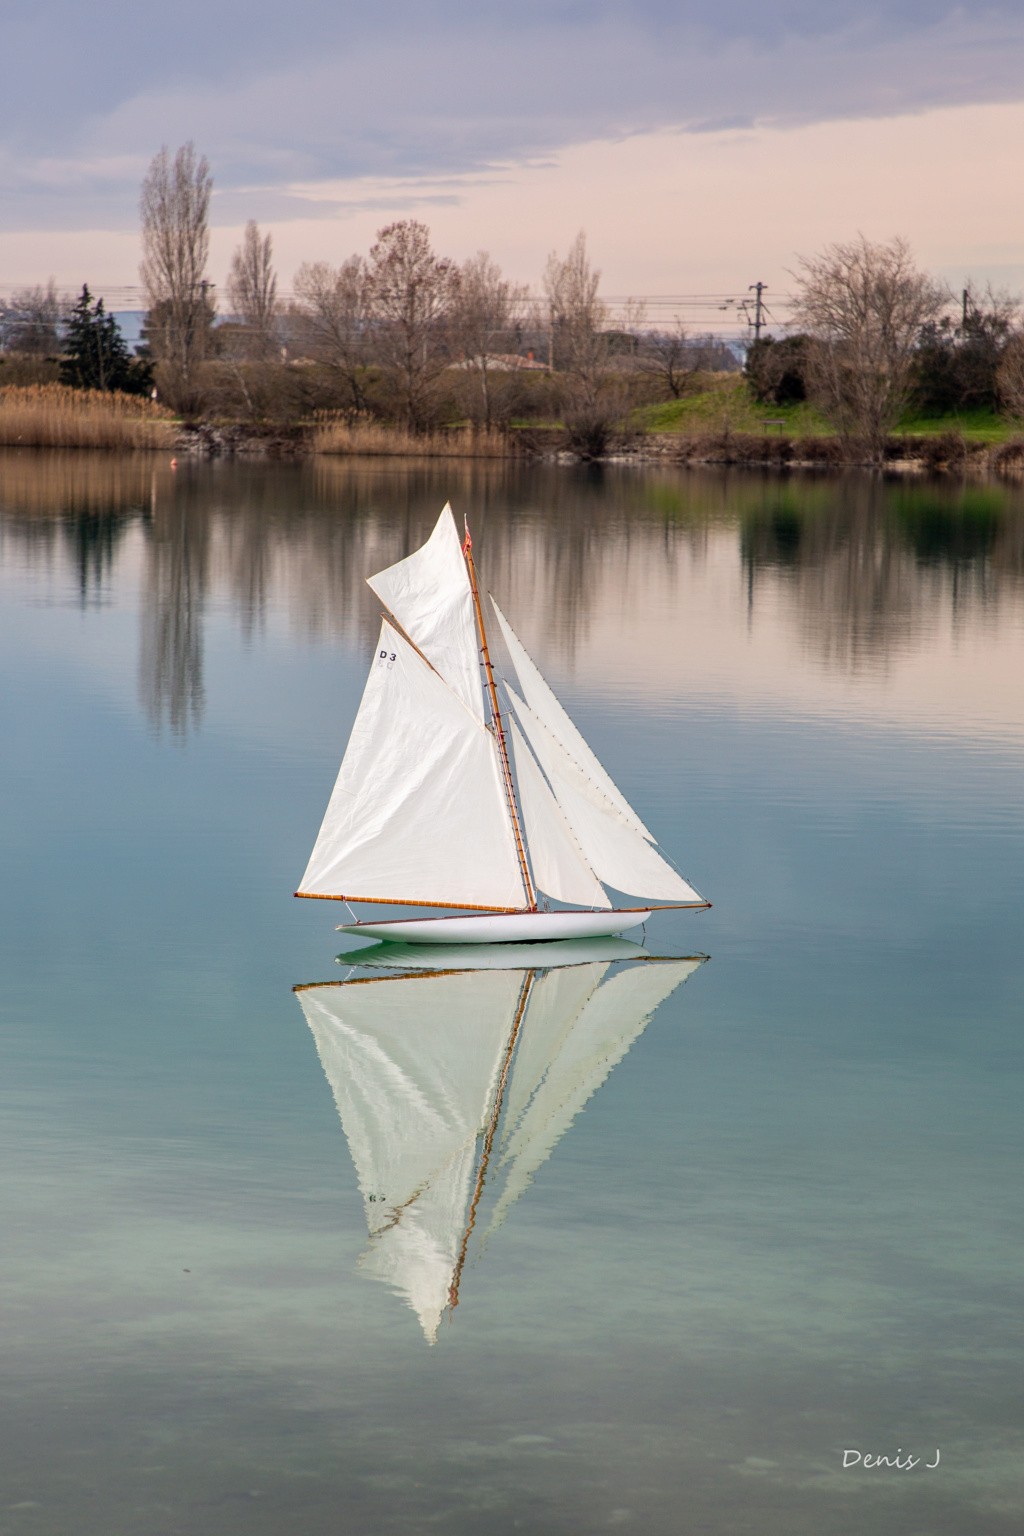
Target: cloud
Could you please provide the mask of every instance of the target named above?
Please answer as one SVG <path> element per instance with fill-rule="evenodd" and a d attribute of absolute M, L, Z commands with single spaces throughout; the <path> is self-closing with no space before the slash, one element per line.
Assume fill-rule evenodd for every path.
<path fill-rule="evenodd" d="M 436 250 L 461 260 L 484 246 L 514 280 L 537 283 L 549 249 L 565 250 L 578 230 L 585 226 L 605 295 L 705 296 L 651 301 L 651 321 L 681 317 L 695 332 L 743 328 L 738 302 L 757 279 L 767 282 L 773 319 L 783 321 L 797 253 L 811 253 L 832 239 L 908 237 L 920 264 L 960 288 L 967 275 L 1024 290 L 1024 246 L 1016 204 L 1004 191 L 1018 179 L 1018 146 L 1024 136 L 1024 103 L 941 108 L 894 117 L 689 133 L 663 130 L 569 146 L 555 154 L 462 174 L 297 181 L 277 190 L 249 185 L 223 192 L 211 243 L 211 277 L 221 286 L 246 218 L 257 217 L 273 231 L 275 263 L 285 292 L 303 260 L 338 260 L 368 248 L 381 224 L 412 214 L 428 222 Z M 59 285 L 75 291 L 85 279 L 117 309 L 137 308 L 138 233 L 134 225 L 120 233 L 87 226 L 65 233 L 0 233 L 0 272 L 8 286 L 38 281 L 53 273 Z M 707 295 L 732 295 L 734 303 L 724 309 Z"/>
<path fill-rule="evenodd" d="M 287 12 L 258 0 L 181 1 L 169 14 L 134 1 L 17 0 L 4 24 L 5 54 L 27 61 L 24 69 L 7 71 L 0 107 L 0 181 L 6 230 L 134 226 L 140 177 L 156 148 L 192 137 L 212 162 L 219 195 L 214 218 L 232 224 L 247 210 L 262 218 L 305 218 L 310 211 L 293 188 L 333 179 L 458 175 L 596 140 L 613 140 L 670 127 L 697 134 L 756 124 L 789 124 L 892 115 L 942 105 L 1019 99 L 1024 79 L 1024 21 L 1018 3 L 939 5 L 903 0 L 867 8 L 850 0 L 700 0 L 481 5 L 462 0 L 398 0 L 384 8 L 330 0 L 295 0 Z"/>

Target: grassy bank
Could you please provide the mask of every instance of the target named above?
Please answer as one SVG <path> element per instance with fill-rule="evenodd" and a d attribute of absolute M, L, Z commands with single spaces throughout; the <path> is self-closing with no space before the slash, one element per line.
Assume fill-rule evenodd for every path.
<path fill-rule="evenodd" d="M 755 401 L 747 381 L 738 374 L 704 376 L 698 388 L 680 399 L 641 407 L 632 413 L 632 423 L 641 430 L 661 434 L 685 434 L 701 437 L 746 434 L 754 436 L 781 436 L 801 440 L 835 437 L 834 428 L 807 401 L 776 406 Z M 932 419 L 909 411 L 899 424 L 893 436 L 917 439 L 959 435 L 969 442 L 998 444 L 1017 436 L 1020 428 L 990 409 L 980 409 Z M 785 425 L 765 425 L 781 421 Z"/>
<path fill-rule="evenodd" d="M 0 447 L 77 448 L 126 450 L 164 448 L 173 444 L 177 424 L 165 410 L 145 398 L 111 392 L 74 390 L 56 383 L 0 388 Z"/>
<path fill-rule="evenodd" d="M 211 418 L 186 426 L 148 399 L 120 394 L 73 390 L 54 383 L 0 387 L 0 446 L 34 448 L 159 449 L 213 456 L 241 454 L 488 460 L 573 454 L 573 437 L 562 422 L 536 419 L 511 422 L 507 429 L 473 427 L 465 422 L 416 434 L 403 425 L 367 418 L 353 420 L 333 411 L 253 423 L 231 417 Z M 855 444 L 843 443 L 816 410 L 805 402 L 789 407 L 767 407 L 754 400 L 742 376 L 705 374 L 682 399 L 639 406 L 612 433 L 601 455 L 667 462 L 838 467 L 862 461 Z M 907 467 L 977 471 L 1018 469 L 1024 441 L 1016 425 L 988 411 L 974 411 L 955 417 L 928 419 L 908 415 L 886 445 L 885 461 Z"/>

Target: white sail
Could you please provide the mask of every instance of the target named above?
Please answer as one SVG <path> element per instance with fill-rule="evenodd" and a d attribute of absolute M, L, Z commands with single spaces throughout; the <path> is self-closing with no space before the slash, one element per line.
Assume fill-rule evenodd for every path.
<path fill-rule="evenodd" d="M 662 857 L 656 848 L 623 819 L 598 786 L 515 691 L 505 683 L 519 721 L 583 853 L 598 878 L 615 889 L 649 899 L 697 903 L 703 899 Z"/>
<path fill-rule="evenodd" d="M 651 842 L 656 841 L 608 774 L 547 683 L 492 596 L 491 601 L 527 703 L 559 745 L 627 825 Z"/>
<path fill-rule="evenodd" d="M 299 891 L 367 899 L 511 908 L 524 906 L 524 888 L 493 736 L 403 638 L 385 621 L 360 707 L 329 805 Z"/>
<path fill-rule="evenodd" d="M 501 1162 L 509 1170 L 492 1218 L 490 1230 L 499 1225 L 580 1111 L 644 1029 L 658 1006 L 702 962 L 691 959 L 652 963 L 622 971 L 598 987 L 607 966 L 577 967 L 570 974 L 552 971 L 537 981 L 522 1028 L 508 1096 Z M 583 970 L 595 972 L 585 996 Z"/>
<path fill-rule="evenodd" d="M 410 556 L 368 579 L 368 584 L 447 683 L 480 720 L 484 719 L 480 643 L 473 597 L 465 561 L 450 505 L 445 506 L 429 540 Z"/>
<path fill-rule="evenodd" d="M 434 1341 L 462 1248 L 477 1161 L 478 1139 L 488 1125 L 521 989 L 522 970 L 489 970 L 456 974 L 374 979 L 304 989 L 297 993 L 335 1099 L 363 1195 L 371 1244 L 360 1262 L 365 1273 L 391 1285 L 416 1311 L 429 1342 Z"/>
<path fill-rule="evenodd" d="M 522 1120 L 531 1101 L 546 1078 L 582 1012 L 609 970 L 609 962 L 593 961 L 581 966 L 552 968 L 538 978 L 531 992 L 527 1013 L 519 1033 L 514 1062 L 503 1106 L 503 1147 L 507 1148 L 509 1137 Z"/>
<path fill-rule="evenodd" d="M 610 908 L 611 903 L 585 858 L 574 835 L 535 762 L 514 720 L 511 729 L 520 804 L 535 880 L 539 889 L 559 901 L 586 907 Z"/>

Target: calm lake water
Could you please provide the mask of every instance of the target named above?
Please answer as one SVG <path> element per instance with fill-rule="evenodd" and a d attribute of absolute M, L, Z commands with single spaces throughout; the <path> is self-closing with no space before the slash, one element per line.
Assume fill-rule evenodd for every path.
<path fill-rule="evenodd" d="M 1 1536 L 384 1536 L 710 1532 L 786 1536 L 1018 1536 L 1022 1528 L 1022 915 L 1024 875 L 1024 493 L 997 485 L 471 465 L 239 465 L 0 454 L 0 770 L 3 798 L 0 1487 Z M 552 972 L 537 981 L 605 1000 L 593 1060 L 516 1061 L 548 1084 L 534 1154 L 515 1164 L 515 1131 L 500 1132 L 460 1274 L 458 1302 L 436 1333 L 368 1237 L 368 1156 L 355 1113 L 405 1124 L 383 1081 L 312 1032 L 295 985 L 343 980 L 335 913 L 292 899 L 328 797 L 366 675 L 380 610 L 362 579 L 422 543 L 446 499 L 470 515 L 479 570 L 613 776 L 713 911 L 662 915 L 647 926 L 650 953 L 709 956 L 647 1016 L 651 966 Z M 459 1012 L 501 1041 L 520 981 L 502 972 Z M 418 1047 L 429 1025 L 428 979 L 377 984 Z M 920 1458 L 910 1470 L 842 1465 L 851 1452 Z"/>

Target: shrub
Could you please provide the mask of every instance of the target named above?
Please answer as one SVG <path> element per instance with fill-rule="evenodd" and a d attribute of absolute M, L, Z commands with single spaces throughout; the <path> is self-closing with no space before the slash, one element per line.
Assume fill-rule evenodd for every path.
<path fill-rule="evenodd" d="M 810 338 L 803 333 L 778 340 L 770 336 L 763 337 L 753 343 L 747 354 L 745 372 L 755 399 L 761 403 L 777 405 L 800 402 L 807 398 L 806 375 Z"/>

